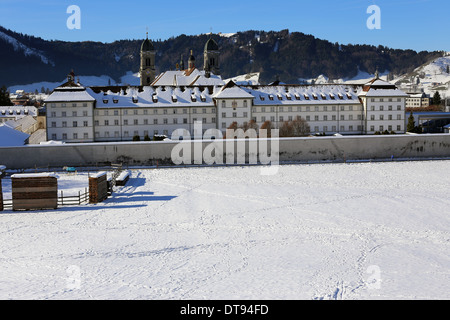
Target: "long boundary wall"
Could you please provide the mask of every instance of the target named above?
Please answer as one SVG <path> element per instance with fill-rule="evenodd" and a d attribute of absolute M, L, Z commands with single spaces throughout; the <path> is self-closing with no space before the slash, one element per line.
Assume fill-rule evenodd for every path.
<path fill-rule="evenodd" d="M 397 158 L 435 158 L 450 157 L 450 134 L 438 134 L 434 135 L 408 135 L 374 136 L 323 137 L 295 138 L 283 138 L 279 140 L 279 162 L 296 161 L 334 161 L 376 159 Z M 8 169 L 16 169 L 40 167 L 84 166 L 105 165 L 112 163 L 126 163 L 131 166 L 146 165 L 173 165 L 171 158 L 172 149 L 180 142 L 170 141 L 158 142 L 95 143 L 83 144 L 44 145 L 0 148 L 0 164 L 6 165 Z M 203 149 L 212 143 L 211 141 L 198 142 Z M 270 144 L 268 140 L 267 144 L 270 151 Z M 191 149 L 193 156 L 195 147 Z"/>

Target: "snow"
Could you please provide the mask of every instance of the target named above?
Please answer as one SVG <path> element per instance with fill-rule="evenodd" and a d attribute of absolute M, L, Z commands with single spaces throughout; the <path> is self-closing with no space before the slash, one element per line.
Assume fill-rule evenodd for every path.
<path fill-rule="evenodd" d="M 19 131 L 14 129 L 9 126 L 4 124 L 0 124 L 0 146 L 5 147 L 19 146 L 23 146 L 28 138 L 30 137 L 30 135 Z"/>
<path fill-rule="evenodd" d="M 56 174 L 52 173 L 37 173 L 31 174 L 31 173 L 29 174 L 15 174 L 10 177 L 13 178 L 17 179 L 28 178 L 38 178 L 53 177 L 57 177 Z"/>
<path fill-rule="evenodd" d="M 430 161 L 426 162 L 406 162 L 294 165 L 281 166 L 275 176 L 260 176 L 260 167 L 181 168 L 173 169 L 133 169 L 128 185 L 117 189 L 109 199 L 99 204 L 36 212 L 0 212 L 0 260 L 0 299 L 281 299 L 449 299 L 450 250 L 449 216 L 445 210 L 450 204 L 448 195 L 449 183 L 442 173 L 450 171 L 450 161 Z M 61 175 L 58 186 L 83 189 L 87 182 L 87 175 L 80 174 L 72 176 Z M 8 191 L 8 179 L 3 179 L 3 188 Z"/>
<path fill-rule="evenodd" d="M 0 39 L 1 39 L 11 44 L 16 52 L 19 51 L 23 51 L 24 55 L 27 56 L 33 55 L 39 57 L 44 64 L 49 64 L 53 66 L 54 68 L 55 64 L 55 63 L 44 55 L 42 51 L 32 48 L 28 47 L 16 39 L 0 31 Z"/>

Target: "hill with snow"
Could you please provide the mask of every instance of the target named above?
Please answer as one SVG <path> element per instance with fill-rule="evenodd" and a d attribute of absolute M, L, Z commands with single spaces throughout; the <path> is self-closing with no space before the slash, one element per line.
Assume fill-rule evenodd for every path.
<path fill-rule="evenodd" d="M 429 62 L 417 68 L 412 72 L 401 76 L 394 79 L 392 82 L 402 86 L 403 89 L 411 91 L 420 91 L 422 90 L 426 93 L 432 95 L 437 91 L 449 97 L 450 95 L 450 53 L 446 53 L 445 55 L 432 60 Z"/>

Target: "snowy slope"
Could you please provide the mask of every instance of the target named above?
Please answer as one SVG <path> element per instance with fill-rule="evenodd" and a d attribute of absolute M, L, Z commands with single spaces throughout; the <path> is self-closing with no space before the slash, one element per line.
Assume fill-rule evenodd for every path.
<path fill-rule="evenodd" d="M 12 37 L 0 31 L 0 40 L 4 40 L 12 45 L 15 51 L 21 51 L 27 56 L 33 55 L 39 57 L 43 63 L 48 64 L 55 66 L 54 62 L 45 56 L 44 53 L 36 49 L 28 47 L 19 41 Z"/>
<path fill-rule="evenodd" d="M 450 171 L 450 161 L 428 162 L 302 165 L 281 167 L 275 176 L 261 176 L 259 167 L 133 170 L 130 182 L 102 204 L 60 209 L 56 211 L 0 213 L 0 260 L 0 299 L 364 299 L 450 299 L 450 219 L 446 209 L 450 204 L 448 193 L 450 183 L 441 173 Z M 86 175 L 72 176 L 74 186 L 82 188 L 86 181 Z M 4 189 L 8 192 L 8 180 L 3 180 Z"/>
<path fill-rule="evenodd" d="M 436 90 L 449 96 L 450 94 L 449 86 L 450 82 L 450 73 L 447 73 L 447 66 L 450 66 L 450 54 L 447 53 L 447 55 L 443 56 L 415 69 L 413 73 L 401 76 L 393 80 L 391 83 L 402 82 L 406 88 L 411 87 L 411 84 L 416 84 L 419 90 L 423 89 L 425 93 L 433 95 Z"/>

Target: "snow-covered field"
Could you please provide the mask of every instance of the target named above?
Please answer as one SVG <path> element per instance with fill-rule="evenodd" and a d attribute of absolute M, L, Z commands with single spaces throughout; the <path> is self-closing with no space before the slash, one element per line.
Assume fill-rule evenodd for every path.
<path fill-rule="evenodd" d="M 450 206 L 450 183 L 446 174 L 450 171 L 450 161 L 414 162 L 295 165 L 281 166 L 276 176 L 262 176 L 258 167 L 198 168 L 133 170 L 131 180 L 104 203 L 49 211 L 0 213 L 0 299 L 352 299 L 450 299 L 450 222 L 448 210 Z M 87 183 L 85 174 L 70 177 L 75 183 L 60 182 L 67 189 L 82 188 Z M 2 182 L 5 192 L 8 188 L 8 180 Z"/>

